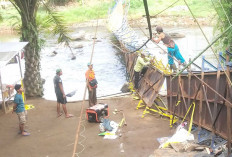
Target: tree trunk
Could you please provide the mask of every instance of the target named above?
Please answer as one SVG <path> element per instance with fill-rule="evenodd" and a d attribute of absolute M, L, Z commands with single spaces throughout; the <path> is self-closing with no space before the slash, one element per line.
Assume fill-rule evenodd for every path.
<path fill-rule="evenodd" d="M 39 96 L 40 98 L 43 94 L 43 86 L 40 73 L 40 51 L 41 49 L 39 43 L 38 33 L 36 21 L 36 15 L 39 1 L 35 0 L 14 0 L 13 3 L 21 16 L 22 23 L 21 32 L 22 32 L 21 41 L 28 41 L 29 43 L 25 49 L 24 56 L 25 54 L 25 65 L 24 84 L 25 92 L 26 96 L 35 97 Z"/>

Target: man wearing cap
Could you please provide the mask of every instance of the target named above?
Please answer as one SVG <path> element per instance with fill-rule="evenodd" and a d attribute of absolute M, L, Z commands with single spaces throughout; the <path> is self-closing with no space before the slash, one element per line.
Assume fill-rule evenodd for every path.
<path fill-rule="evenodd" d="M 149 63 L 148 58 L 146 58 L 146 55 L 148 55 L 148 53 L 144 51 L 142 51 L 141 54 L 141 56 L 138 56 L 136 63 L 134 67 L 134 77 L 135 75 L 134 83 L 134 87 L 137 91 L 138 87 L 138 85 L 140 74 L 143 75 L 144 75 L 147 69 L 147 67 L 146 66 L 150 64 L 152 61 L 151 59 Z"/>
<path fill-rule="evenodd" d="M 162 27 L 158 26 L 157 25 L 156 30 L 158 34 L 158 35 L 155 34 L 158 38 L 159 39 L 151 38 L 158 44 L 161 40 L 167 48 L 168 54 L 169 54 L 168 57 L 168 62 L 170 66 L 170 69 L 174 71 L 178 70 L 177 69 L 175 64 L 173 60 L 173 56 L 174 57 L 178 60 L 179 64 L 187 65 L 186 64 L 185 60 L 182 56 L 177 45 L 171 38 L 168 34 L 164 33 Z"/>
<path fill-rule="evenodd" d="M 66 96 L 64 92 L 62 81 L 60 77 L 63 74 L 61 69 L 57 69 L 56 71 L 56 75 L 53 80 L 54 84 L 55 92 L 57 99 L 57 117 L 59 117 L 63 114 L 60 111 L 60 104 L 62 104 L 62 107 L 65 114 L 65 117 L 68 118 L 73 117 L 73 115 L 72 114 L 68 114 L 66 107 L 67 99 L 66 101 Z"/>
<path fill-rule="evenodd" d="M 17 113 L 19 121 L 19 127 L 20 131 L 19 133 L 24 136 L 28 136 L 31 134 L 29 133 L 24 129 L 27 118 L 27 111 L 25 110 L 25 106 L 22 95 L 23 90 L 20 84 L 16 84 L 15 87 L 16 92 L 17 92 L 14 98 L 14 104 L 12 113 L 15 112 Z"/>
<path fill-rule="evenodd" d="M 85 74 L 86 78 L 86 83 L 89 93 L 89 107 L 93 106 L 97 104 L 97 99 L 96 94 L 97 82 L 95 76 L 94 70 L 93 69 L 93 65 L 90 63 L 87 64 L 88 68 L 88 69 Z"/>

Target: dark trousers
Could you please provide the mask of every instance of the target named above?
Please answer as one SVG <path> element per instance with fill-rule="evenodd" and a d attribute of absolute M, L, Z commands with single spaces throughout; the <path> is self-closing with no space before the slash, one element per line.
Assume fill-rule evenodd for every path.
<path fill-rule="evenodd" d="M 140 77 L 140 72 L 138 72 L 134 71 L 134 77 L 135 75 L 134 84 L 134 88 L 137 89 L 138 89 L 138 84 L 141 78 Z M 144 67 L 141 71 L 141 76 L 142 78 L 145 74 L 148 68 L 149 67 Z"/>
<path fill-rule="evenodd" d="M 140 72 L 138 72 L 134 71 L 134 77 L 135 75 L 134 84 L 134 88 L 137 89 L 138 89 L 139 76 Z"/>
<path fill-rule="evenodd" d="M 96 88 L 92 88 L 91 92 L 88 87 L 89 95 L 89 107 L 96 105 L 97 101 L 96 94 Z"/>

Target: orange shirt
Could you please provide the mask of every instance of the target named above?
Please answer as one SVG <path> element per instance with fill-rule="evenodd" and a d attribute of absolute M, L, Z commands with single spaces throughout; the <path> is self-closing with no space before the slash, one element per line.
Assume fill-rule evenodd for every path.
<path fill-rule="evenodd" d="M 94 79 L 95 79 L 95 74 L 93 70 L 87 70 L 85 74 L 87 80 L 88 79 L 90 81 Z"/>
<path fill-rule="evenodd" d="M 88 78 L 89 82 L 93 80 L 94 78 L 95 80 L 95 74 L 93 70 L 87 70 L 85 74 L 87 80 Z M 93 88 L 97 88 L 97 85 L 96 85 L 93 87 L 91 87 L 89 84 L 89 88 Z"/>

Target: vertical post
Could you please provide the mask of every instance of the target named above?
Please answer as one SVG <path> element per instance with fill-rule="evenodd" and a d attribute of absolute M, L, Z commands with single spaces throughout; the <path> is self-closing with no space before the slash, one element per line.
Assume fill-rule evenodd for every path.
<path fill-rule="evenodd" d="M 173 106 L 172 101 L 172 75 L 170 75 L 170 106 L 174 107 Z M 173 109 L 172 108 L 172 110 L 173 110 Z"/>
<path fill-rule="evenodd" d="M 177 98 L 176 102 L 177 104 L 179 100 L 180 102 L 181 98 L 180 90 L 181 86 L 180 88 L 181 81 L 181 77 L 179 74 L 178 78 L 177 87 Z M 179 115 L 182 111 L 179 111 L 182 109 L 180 107 L 176 108 L 178 109 L 178 110 Z M 174 105 L 177 107 L 176 104 Z"/>
<path fill-rule="evenodd" d="M 188 75 L 188 105 L 186 106 L 190 107 L 190 102 L 191 104 L 190 100 L 191 102 L 191 73 L 189 70 Z M 189 114 L 188 118 L 189 116 L 189 121 L 191 119 L 191 115 Z M 191 69 L 191 68 L 190 67 L 190 69 Z"/>
<path fill-rule="evenodd" d="M 199 113 L 199 124 L 198 129 L 200 129 L 202 125 L 202 112 L 203 98 L 203 90 L 201 87 L 200 91 L 200 98 Z M 204 71 L 203 66 L 202 64 L 201 78 L 201 80 L 204 80 Z M 202 88 L 203 87 L 203 83 L 201 82 L 200 81 L 201 86 Z"/>
<path fill-rule="evenodd" d="M 228 156 L 230 156 L 231 152 L 231 109 L 229 105 L 228 106 L 226 102 L 227 110 L 227 134 L 228 140 L 227 138 L 228 144 Z M 229 100 L 231 101 L 231 97 L 229 96 L 232 94 L 231 92 L 230 79 L 229 81 L 230 77 L 230 68 L 228 64 L 229 60 L 229 56 L 230 55 L 226 54 L 226 63 L 227 69 L 226 67 L 226 72 L 228 76 L 227 78 L 228 88 L 229 92 L 227 92 L 227 98 L 230 98 Z"/>
<path fill-rule="evenodd" d="M 1 90 L 2 100 L 2 104 L 3 112 L 6 113 L 6 109 L 5 102 L 3 94 L 3 88 L 1 76 L 1 70 L 0 73 L 0 82 Z"/>

